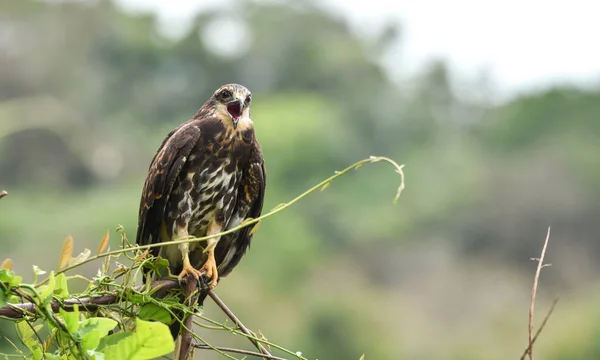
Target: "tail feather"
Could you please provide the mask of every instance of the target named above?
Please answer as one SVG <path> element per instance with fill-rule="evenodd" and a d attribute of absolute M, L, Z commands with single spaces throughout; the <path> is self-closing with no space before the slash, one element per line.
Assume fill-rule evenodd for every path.
<path fill-rule="evenodd" d="M 174 318 L 172 323 L 169 327 L 172 336 L 174 340 L 177 340 L 181 330 L 181 324 L 186 320 L 184 317 L 185 313 L 180 310 L 173 310 L 173 314 L 175 318 Z M 204 301 L 208 295 L 208 291 L 201 290 L 199 296 L 198 301 L 198 305 L 203 306 Z M 180 299 L 180 303 L 184 301 L 183 295 Z"/>
<path fill-rule="evenodd" d="M 189 315 L 184 319 L 185 313 L 182 311 L 178 311 L 174 313 L 176 317 L 170 327 L 171 334 L 176 342 L 181 331 L 182 323 L 190 331 L 184 331 L 181 335 L 181 339 L 178 352 L 179 352 L 178 359 L 181 360 L 187 360 L 190 354 L 193 346 L 192 325 L 193 327 L 193 316 Z M 201 306 L 208 292 L 201 290 L 197 299 L 192 298 L 191 301 L 197 301 Z M 195 284 L 191 285 L 187 285 L 186 293 L 192 293 L 195 286 Z"/>

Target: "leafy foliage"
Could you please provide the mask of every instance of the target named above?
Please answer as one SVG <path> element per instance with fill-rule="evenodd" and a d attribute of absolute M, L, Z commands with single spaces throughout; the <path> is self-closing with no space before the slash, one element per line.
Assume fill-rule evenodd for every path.
<path fill-rule="evenodd" d="M 149 289 L 138 291 L 132 290 L 135 276 L 131 276 L 131 272 L 136 271 L 148 260 L 139 257 L 130 268 L 117 267 L 112 273 L 107 265 L 113 260 L 117 260 L 118 256 L 106 258 L 105 265 L 89 283 L 86 292 L 79 294 L 71 294 L 68 289 L 68 282 L 80 277 L 67 277 L 64 272 L 58 273 L 51 271 L 47 279 L 37 284 L 24 284 L 20 276 L 7 269 L 0 269 L 0 299 L 4 299 L 0 306 L 15 304 L 28 299 L 34 306 L 26 310 L 22 319 L 14 319 L 20 339 L 30 353 L 24 357 L 35 360 L 48 359 L 90 359 L 94 360 L 113 359 L 150 359 L 167 354 L 173 351 L 175 345 L 167 324 L 172 323 L 168 311 L 154 303 L 141 304 L 134 299 L 149 298 Z M 81 299 L 116 290 L 123 302 L 105 307 L 92 312 L 80 311 L 80 305 L 74 304 L 65 311 L 61 302 L 68 299 Z M 70 236 L 65 243 L 60 259 L 61 267 L 67 263 L 76 264 L 80 259 L 68 255 L 73 246 L 73 241 Z M 116 286 L 116 280 L 125 276 L 126 281 Z M 35 271 L 39 276 L 45 272 L 36 267 Z M 53 311 L 53 302 L 57 304 L 58 312 Z M 43 333 L 48 334 L 45 339 L 40 338 Z"/>

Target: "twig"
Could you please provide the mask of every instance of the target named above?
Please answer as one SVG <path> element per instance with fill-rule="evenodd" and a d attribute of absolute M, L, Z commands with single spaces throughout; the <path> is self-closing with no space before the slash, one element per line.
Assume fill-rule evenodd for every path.
<path fill-rule="evenodd" d="M 29 320 L 27 320 L 25 321 L 35 335 L 39 342 L 42 347 L 44 346 L 44 342 L 41 338 L 39 334 Z M 45 359 L 45 356 L 44 357 Z"/>
<path fill-rule="evenodd" d="M 3 190 L 1 191 L 0 192 L 0 199 L 8 195 L 7 191 Z"/>
<path fill-rule="evenodd" d="M 542 267 L 544 267 L 543 261 L 544 259 L 550 235 L 550 227 L 548 227 L 546 238 L 543 246 L 541 254 L 539 259 L 533 259 L 538 260 L 538 264 L 535 275 L 534 280 L 532 291 L 529 313 L 528 332 L 529 338 L 529 342 L 528 351 L 530 360 L 534 360 L 533 353 L 533 319 L 535 304 L 535 299 L 537 291 L 538 283 Z"/>
<path fill-rule="evenodd" d="M 549 318 L 553 312 L 556 305 L 560 297 L 556 297 L 552 303 L 550 308 L 546 315 L 537 331 L 529 345 L 525 350 L 522 355 L 520 359 L 521 360 L 525 360 L 526 356 L 530 353 L 530 350 L 537 339 L 539 335 L 545 326 Z"/>
<path fill-rule="evenodd" d="M 211 347 L 207 345 L 199 344 L 194 344 L 193 347 L 200 349 L 211 350 L 214 348 L 224 352 L 236 353 L 246 355 L 265 358 L 265 359 L 276 360 L 285 360 L 287 359 L 272 355 L 267 355 L 256 352 L 240 349 L 231 348 L 223 347 Z"/>
<path fill-rule="evenodd" d="M 254 336 L 241 322 L 225 304 L 212 290 L 208 290 L 208 294 L 211 298 L 222 310 L 234 323 L 243 333 L 249 336 Z M 247 337 L 261 353 L 265 355 L 271 356 L 268 350 L 261 344 L 253 338 Z M 266 356 L 265 359 L 269 359 Z"/>

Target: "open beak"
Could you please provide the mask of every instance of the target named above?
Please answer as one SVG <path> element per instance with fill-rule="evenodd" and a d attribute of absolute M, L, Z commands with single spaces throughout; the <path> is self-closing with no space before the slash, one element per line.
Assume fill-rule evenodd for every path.
<path fill-rule="evenodd" d="M 237 99 L 232 101 L 227 104 L 227 110 L 230 115 L 232 118 L 234 124 L 234 128 L 237 127 L 237 124 L 241 116 L 242 116 L 243 110 L 244 99 Z"/>

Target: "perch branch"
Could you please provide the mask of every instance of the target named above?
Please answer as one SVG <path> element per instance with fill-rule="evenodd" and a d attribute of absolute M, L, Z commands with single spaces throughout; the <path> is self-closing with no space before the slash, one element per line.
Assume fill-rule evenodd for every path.
<path fill-rule="evenodd" d="M 51 305 L 52 312 L 56 313 L 61 309 L 68 311 L 73 311 L 74 305 L 78 305 L 80 311 L 96 311 L 100 305 L 108 305 L 117 303 L 121 301 L 120 295 L 114 294 L 103 295 L 79 298 L 75 298 L 62 301 L 56 300 L 52 300 Z M 29 314 L 38 314 L 39 310 L 34 302 L 6 305 L 0 308 L 0 317 L 17 319 Z M 151 285 L 153 289 L 169 290 L 180 286 L 176 280 L 165 279 L 163 280 L 154 281 Z M 139 292 L 144 289 L 145 285 L 140 285 L 134 289 Z"/>
<path fill-rule="evenodd" d="M 208 290 L 208 294 L 211 298 L 221 309 L 234 323 L 245 335 L 248 335 L 248 338 L 261 353 L 268 356 L 271 356 L 268 350 L 260 343 L 253 338 L 254 336 L 249 329 L 244 326 L 241 322 L 217 295 L 212 290 Z M 268 359 L 268 357 L 263 358 Z"/>
<path fill-rule="evenodd" d="M 190 331 L 192 329 L 193 321 L 193 316 L 189 315 L 184 319 L 184 325 L 181 330 L 181 339 L 179 353 L 179 360 L 186 360 L 188 357 L 192 348 L 192 335 Z M 199 294 L 197 290 L 198 290 L 198 282 L 194 279 L 192 275 L 188 275 L 186 283 L 185 294 L 185 299 L 188 303 L 188 306 L 193 307 L 197 303 Z"/>

